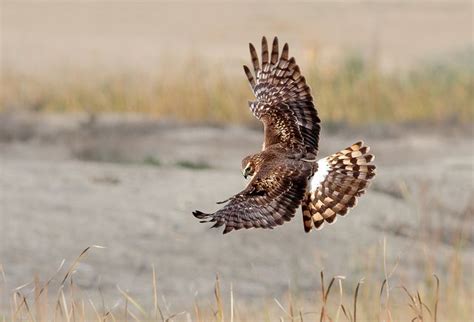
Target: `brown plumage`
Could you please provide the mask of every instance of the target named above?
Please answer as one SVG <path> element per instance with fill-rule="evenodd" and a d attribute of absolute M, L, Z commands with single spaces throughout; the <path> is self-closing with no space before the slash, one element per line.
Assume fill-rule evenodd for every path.
<path fill-rule="evenodd" d="M 302 203 L 304 229 L 308 233 L 312 228 L 321 229 L 324 222 L 331 224 L 335 222 L 338 215 L 345 216 L 351 208 L 357 204 L 357 197 L 361 196 L 365 191 L 369 184 L 369 180 L 375 176 L 375 166 L 368 163 L 374 160 L 374 155 L 368 154 L 369 147 L 363 146 L 363 142 L 358 142 L 345 149 L 332 155 L 318 161 L 318 171 L 311 181 Z"/>
<path fill-rule="evenodd" d="M 257 100 L 249 102 L 250 111 L 264 124 L 264 142 L 261 152 L 245 157 L 242 161 L 243 175 L 252 177 L 247 187 L 241 192 L 225 201 L 226 205 L 215 213 L 208 214 L 198 211 L 192 213 L 203 222 L 214 222 L 213 227 L 225 226 L 223 233 L 244 228 L 272 228 L 291 219 L 302 204 L 304 227 L 306 232 L 320 227 L 324 221 L 331 223 L 335 221 L 337 213 L 343 215 L 356 204 L 356 198 L 364 192 L 375 173 L 375 166 L 368 164 L 375 158 L 367 153 L 369 149 L 359 142 L 337 153 L 316 162 L 320 129 L 320 120 L 314 105 L 310 89 L 293 57 L 289 58 L 289 49 L 286 43 L 279 54 L 278 38 L 274 38 L 271 53 L 269 53 L 267 39 L 262 37 L 261 65 L 255 46 L 249 45 L 253 70 L 244 65 L 244 70 Z"/>

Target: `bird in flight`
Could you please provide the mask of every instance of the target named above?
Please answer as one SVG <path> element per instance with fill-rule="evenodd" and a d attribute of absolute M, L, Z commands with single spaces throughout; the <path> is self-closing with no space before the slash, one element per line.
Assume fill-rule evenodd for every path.
<path fill-rule="evenodd" d="M 214 227 L 224 226 L 223 234 L 244 228 L 267 228 L 271 229 L 292 219 L 301 205 L 305 232 L 322 228 L 324 222 L 334 223 L 338 215 L 343 216 L 357 203 L 357 198 L 364 193 L 375 173 L 374 157 L 362 142 L 357 142 L 339 152 L 318 160 L 317 158 L 320 127 L 320 120 L 312 98 L 311 91 L 294 58 L 289 56 L 289 48 L 286 42 L 280 52 L 277 36 L 274 38 L 270 54 L 267 41 L 263 36 L 261 46 L 261 62 L 254 46 L 249 44 L 253 72 L 245 65 L 244 70 L 256 99 L 249 103 L 250 111 L 264 124 L 264 139 L 262 151 L 245 157 L 242 161 L 242 173 L 245 178 L 250 177 L 250 181 L 244 190 L 219 204 L 225 203 L 224 207 L 213 213 L 205 213 L 196 210 L 192 214 L 202 222 L 212 222 Z"/>

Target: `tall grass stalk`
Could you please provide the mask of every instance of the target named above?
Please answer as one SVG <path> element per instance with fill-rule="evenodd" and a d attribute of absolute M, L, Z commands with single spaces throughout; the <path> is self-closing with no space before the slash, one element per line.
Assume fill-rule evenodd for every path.
<path fill-rule="evenodd" d="M 94 114 L 107 112 L 122 113 L 140 113 L 163 119 L 175 119 L 187 122 L 246 123 L 253 119 L 246 107 L 247 101 L 254 99 L 243 73 L 237 67 L 233 73 L 223 71 L 221 66 L 214 66 L 198 59 L 190 59 L 180 66 L 159 66 L 150 72 L 120 71 L 106 72 L 97 67 L 85 69 L 75 68 L 65 68 L 47 75 L 27 75 L 5 67 L 1 75 L 0 110 L 29 110 L 45 112 L 78 112 Z M 474 100 L 473 81 L 474 63 L 470 52 L 447 58 L 443 61 L 416 65 L 409 70 L 389 72 L 378 70 L 377 65 L 363 59 L 358 55 L 349 55 L 339 63 L 324 67 L 315 63 L 304 66 L 303 70 L 315 97 L 315 102 L 323 120 L 328 123 L 366 124 L 372 122 L 412 122 L 423 121 L 433 123 L 469 123 L 473 121 L 474 110 L 471 105 Z"/>
<path fill-rule="evenodd" d="M 68 321 L 81 322 L 94 320 L 101 321 L 127 321 L 131 319 L 135 321 L 250 321 L 258 320 L 303 321 L 323 321 L 348 321 L 353 322 L 367 320 L 392 321 L 404 320 L 419 321 L 437 321 L 441 319 L 459 320 L 468 319 L 472 313 L 469 301 L 459 301 L 459 305 L 451 306 L 451 301 L 447 297 L 447 291 L 452 285 L 440 286 L 438 275 L 434 275 L 435 287 L 431 295 L 413 285 L 399 285 L 395 288 L 402 291 L 390 293 L 390 298 L 396 297 L 402 305 L 390 306 L 386 303 L 385 310 L 381 316 L 375 306 L 365 302 L 371 302 L 375 299 L 359 295 L 366 288 L 380 288 L 380 297 L 388 287 L 388 281 L 393 272 L 386 274 L 385 278 L 378 286 L 372 282 L 364 284 L 364 279 L 360 279 L 352 296 L 345 296 L 344 288 L 351 287 L 345 282 L 345 277 L 337 276 L 332 277 L 326 287 L 324 272 L 320 273 L 321 281 L 320 290 L 321 294 L 318 300 L 307 299 L 296 302 L 294 294 L 289 294 L 287 303 L 274 299 L 274 307 L 257 309 L 253 308 L 235 313 L 236 304 L 233 283 L 231 286 L 228 300 L 223 297 L 221 287 L 221 278 L 217 275 L 214 286 L 215 308 L 210 312 L 195 302 L 190 312 L 169 312 L 165 315 L 158 304 L 158 290 L 156 284 L 156 273 L 153 268 L 151 286 L 152 298 L 150 307 L 142 304 L 127 292 L 117 287 L 124 300 L 109 308 L 97 309 L 97 304 L 89 298 L 83 298 L 73 278 L 76 273 L 70 269 L 77 265 L 91 248 L 90 246 L 79 255 L 63 276 L 55 276 L 55 281 L 61 281 L 55 285 L 49 281 L 42 284 L 38 276 L 29 286 L 34 287 L 30 292 L 25 285 L 11 291 L 9 312 L 0 313 L 1 321 Z M 457 298 L 473 298 L 468 287 L 454 291 Z M 337 286 L 339 290 L 330 304 L 331 290 Z M 48 296 L 53 290 L 56 290 L 56 296 Z M 444 303 L 442 312 L 438 303 Z M 375 307 L 374 311 L 366 310 Z M 426 301 L 429 296 L 432 300 Z"/>

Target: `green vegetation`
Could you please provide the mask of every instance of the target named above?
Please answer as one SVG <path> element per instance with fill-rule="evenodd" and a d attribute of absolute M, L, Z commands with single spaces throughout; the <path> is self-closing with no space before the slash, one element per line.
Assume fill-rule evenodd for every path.
<path fill-rule="evenodd" d="M 176 162 L 176 166 L 183 168 L 194 170 L 202 170 L 211 169 L 211 166 L 207 163 L 202 161 L 196 162 L 191 161 L 187 160 L 180 160 Z"/>
<path fill-rule="evenodd" d="M 247 123 L 253 118 L 246 109 L 246 102 L 253 97 L 243 73 L 231 76 L 221 71 L 220 66 L 211 66 L 193 58 L 181 67 L 162 66 L 159 71 L 146 74 L 125 71 L 106 73 L 99 70 L 66 70 L 46 76 L 26 76 L 11 70 L 4 70 L 1 76 L 2 88 L 0 95 L 0 109 L 24 109 L 47 112 L 126 113 L 144 113 L 154 117 L 181 120 L 186 122 Z M 472 123 L 474 110 L 472 104 L 474 100 L 473 80 L 474 66 L 472 51 L 446 58 L 444 61 L 421 64 L 408 71 L 382 72 L 376 65 L 363 59 L 357 55 L 350 55 L 340 63 L 329 68 L 316 65 L 305 67 L 305 74 L 314 93 L 317 106 L 324 121 L 330 123 L 365 124 L 375 122 L 393 122 Z"/>
<path fill-rule="evenodd" d="M 450 61 L 420 65 L 415 69 L 404 72 L 393 73 L 389 74 L 380 72 L 376 67 L 369 64 L 357 55 L 347 58 L 341 67 L 331 72 L 326 72 L 315 69 L 310 73 L 309 81 L 316 90 L 316 102 L 321 108 L 321 112 L 327 120 L 337 122 L 346 120 L 350 123 L 357 124 L 368 122 L 385 121 L 410 122 L 417 121 L 466 123 L 473 120 L 473 111 L 474 93 L 473 89 L 474 61 L 466 54 L 457 56 Z"/>
<path fill-rule="evenodd" d="M 212 167 L 207 163 L 203 161 L 199 161 L 181 160 L 177 160 L 179 161 L 175 161 L 172 165 L 181 168 L 193 170 L 202 170 L 211 169 Z M 163 166 L 163 162 L 158 158 L 153 156 L 147 156 L 143 161 L 144 164 L 157 167 Z"/>
<path fill-rule="evenodd" d="M 162 166 L 162 164 L 161 160 L 156 157 L 152 156 L 148 156 L 144 159 L 144 163 L 151 166 L 155 166 L 157 167 Z"/>

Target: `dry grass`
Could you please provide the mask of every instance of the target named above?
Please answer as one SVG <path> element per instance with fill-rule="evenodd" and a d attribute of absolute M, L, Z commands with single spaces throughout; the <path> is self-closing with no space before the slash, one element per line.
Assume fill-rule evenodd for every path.
<path fill-rule="evenodd" d="M 320 285 L 314 285 L 314 296 L 305 296 L 289 290 L 285 298 L 274 298 L 269 305 L 258 308 L 250 307 L 234 293 L 232 284 L 228 293 L 222 291 L 227 284 L 222 278 L 216 278 L 212 307 L 205 305 L 210 299 L 196 299 L 196 303 L 189 303 L 190 310 L 182 312 L 169 312 L 163 302 L 157 283 L 155 268 L 150 279 L 150 305 L 144 304 L 119 287 L 117 291 L 122 299 L 109 307 L 95 302 L 86 296 L 75 282 L 77 264 L 84 260 L 91 248 L 87 248 L 65 269 L 61 266 L 49 280 L 35 277 L 34 281 L 11 290 L 6 287 L 5 275 L 0 264 L 0 303 L 8 303 L 4 312 L 0 314 L 0 321 L 176 321 L 355 321 L 415 321 L 470 320 L 474 312 L 471 301 L 473 294 L 472 272 L 465 272 L 460 250 L 466 237 L 463 230 L 453 232 L 453 253 L 445 261 L 450 264 L 445 272 L 436 272 L 430 258 L 424 261 L 426 275 L 418 282 L 402 283 L 397 275 L 398 261 L 389 263 L 385 242 L 382 253 L 362 259 L 368 267 L 373 262 L 383 266 L 384 276 L 376 276 L 374 267 L 370 267 L 360 276 L 349 278 L 342 276 L 327 277 L 321 272 Z M 48 77 L 34 78 L 12 71 L 4 70 L 1 76 L 2 88 L 0 99 L 2 109 L 28 109 L 44 112 L 86 112 L 92 114 L 106 112 L 143 113 L 162 118 L 173 118 L 190 122 L 250 122 L 251 116 L 245 108 L 245 102 L 252 97 L 243 76 L 231 76 L 197 60 L 192 60 L 180 68 L 165 66 L 159 71 L 139 75 L 132 72 L 102 73 L 98 70 L 65 70 L 62 75 L 54 74 Z M 326 122 L 347 122 L 351 124 L 385 121 L 411 122 L 416 121 L 468 123 L 473 119 L 473 64 L 469 57 L 460 56 L 454 61 L 420 66 L 410 71 L 386 74 L 357 56 L 351 56 L 331 69 L 313 65 L 306 73 L 315 93 L 321 114 Z M 427 225 L 426 231 L 415 231 L 428 244 L 433 242 L 433 236 L 440 239 L 444 238 Z M 202 168 L 208 165 L 182 162 L 178 166 L 189 168 Z M 420 217 L 428 222 L 429 210 L 420 207 Z M 160 160 L 150 159 L 146 163 L 159 166 Z M 359 279 L 358 283 L 348 282 Z"/>
<path fill-rule="evenodd" d="M 434 202 L 437 195 L 428 194 L 430 186 L 421 184 L 420 194 L 416 195 L 408 189 L 406 184 L 400 184 L 400 197 L 412 200 L 414 209 L 419 210 L 420 225 L 414 228 L 416 236 L 412 236 L 414 245 L 418 241 L 427 246 L 421 247 L 416 269 L 422 274 L 419 280 L 406 280 L 400 272 L 405 258 L 394 259 L 384 237 L 381 247 L 357 255 L 360 261 L 355 276 L 333 276 L 320 272 L 320 283 L 312 285 L 314 292 L 301 293 L 290 288 L 283 296 L 262 300 L 266 305 L 254 304 L 234 293 L 233 284 L 217 275 L 213 290 L 213 298 L 198 297 L 182 311 L 170 310 L 158 285 L 156 270 L 153 266 L 149 286 L 149 298 L 135 298 L 117 284 L 116 301 L 108 306 L 104 300 L 94 301 L 75 282 L 82 272 L 75 270 L 91 251 L 104 252 L 100 246 L 92 246 L 85 249 L 66 266 L 64 260 L 57 271 L 49 278 L 45 279 L 36 276 L 33 281 L 12 289 L 8 287 L 2 265 L 0 265 L 0 321 L 66 321 L 70 322 L 97 321 L 288 321 L 296 322 L 311 321 L 471 321 L 474 313 L 472 301 L 474 294 L 474 285 L 472 277 L 472 258 L 462 258 L 471 254 L 462 250 L 471 239 L 470 230 L 474 210 L 472 200 L 458 214 Z M 430 218 L 434 215 L 431 207 L 439 208 L 450 217 L 450 222 L 459 220 L 454 231 L 446 225 L 442 225 L 446 235 L 439 234 Z M 443 243 L 451 246 L 450 254 L 436 253 L 431 256 L 422 252 L 424 248 L 438 249 Z M 442 256 L 443 265 L 433 264 L 436 256 Z M 349 260 L 339 257 L 340 264 L 345 265 Z M 234 285 L 238 285 L 239 281 L 233 281 Z"/>
<path fill-rule="evenodd" d="M 273 305 L 258 308 L 245 306 L 247 302 L 239 302 L 230 284 L 229 294 L 224 294 L 221 287 L 222 280 L 217 275 L 214 287 L 214 299 L 212 305 L 201 305 L 202 299 L 197 299 L 189 311 L 170 312 L 166 304 L 159 300 L 161 296 L 156 282 L 156 272 L 153 266 L 150 284 L 150 305 L 145 306 L 117 285 L 117 289 L 122 299 L 110 307 L 103 303 L 97 303 L 86 297 L 74 281 L 75 269 L 92 248 L 102 248 L 98 246 L 87 247 L 65 270 L 63 261 L 57 272 L 50 278 L 43 282 L 36 276 L 33 282 L 18 287 L 13 290 L 0 289 L 4 301 L 9 302 L 9 312 L 0 313 L 0 319 L 4 321 L 139 321 L 299 321 L 395 321 L 467 321 L 472 315 L 472 286 L 470 281 L 463 285 L 452 285 L 453 276 L 445 275 L 442 281 L 434 274 L 422 283 L 417 285 L 395 284 L 398 260 L 389 269 L 386 257 L 386 244 L 384 239 L 383 248 L 383 261 L 385 278 L 380 282 L 359 280 L 354 289 L 345 280 L 345 276 L 334 276 L 328 281 L 323 272 L 320 272 L 320 291 L 315 287 L 316 298 L 305 298 L 288 290 L 285 300 L 274 298 Z M 3 278 L 1 286 L 5 285 L 5 277 L 0 266 Z M 465 276 L 456 276 L 457 280 Z"/>
<path fill-rule="evenodd" d="M 24 109 L 53 112 L 84 112 L 93 114 L 106 112 L 143 113 L 159 118 L 168 118 L 191 122 L 248 122 L 252 119 L 245 107 L 247 102 L 252 96 L 243 74 L 231 75 L 223 71 L 223 66 L 212 66 L 199 59 L 189 59 L 186 63 L 176 66 L 160 66 L 146 74 L 130 71 L 106 72 L 98 68 L 83 69 L 77 68 L 60 70 L 47 76 L 27 76 L 4 67 L 1 77 L 2 89 L 0 96 L 1 109 Z M 426 121 L 432 123 L 470 123 L 473 119 L 472 103 L 474 99 L 473 82 L 474 63 L 470 52 L 447 58 L 443 61 L 420 65 L 411 70 L 388 73 L 380 71 L 375 63 L 366 61 L 357 55 L 351 55 L 339 63 L 328 67 L 314 65 L 305 67 L 305 74 L 315 94 L 318 107 L 325 122 L 364 124 L 372 122 L 407 122 Z M 315 50 L 309 61 L 319 61 Z"/>

